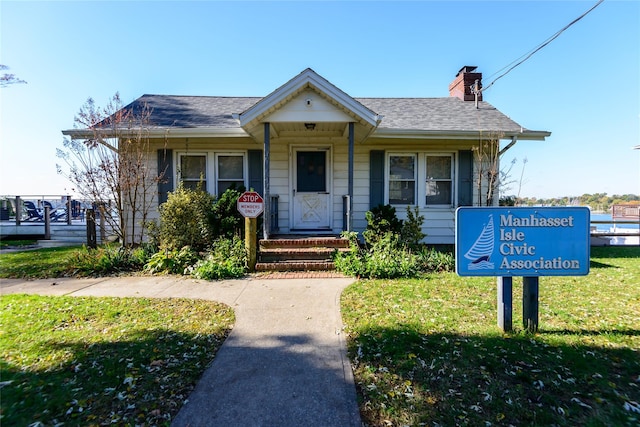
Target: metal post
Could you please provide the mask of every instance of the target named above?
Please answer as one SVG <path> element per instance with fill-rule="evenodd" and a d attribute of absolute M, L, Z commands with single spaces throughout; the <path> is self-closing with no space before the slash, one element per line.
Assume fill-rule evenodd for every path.
<path fill-rule="evenodd" d="M 100 241 L 101 243 L 105 243 L 106 239 L 106 218 L 105 220 L 106 213 L 105 204 L 101 202 L 98 206 L 99 206 L 100 217 L 99 221 L 100 235 Z"/>
<path fill-rule="evenodd" d="M 523 277 L 523 326 L 528 332 L 533 333 L 537 332 L 538 328 L 538 321 L 539 303 L 538 299 L 539 295 L 539 277 Z"/>
<path fill-rule="evenodd" d="M 270 186 L 269 187 L 270 171 L 270 123 L 264 123 L 264 178 L 264 186 L 263 193 L 264 205 L 263 228 L 263 236 L 265 240 L 269 238 L 270 230 L 271 207 Z"/>
<path fill-rule="evenodd" d="M 66 205 L 67 221 L 67 225 L 72 225 L 72 220 L 71 201 L 71 196 L 65 196 L 66 198 Z"/>
<path fill-rule="evenodd" d="M 50 207 L 45 205 L 44 210 L 44 240 L 50 240 L 51 238 L 51 224 L 50 211 Z"/>
<path fill-rule="evenodd" d="M 347 231 L 351 231 L 353 227 L 352 226 L 352 216 L 351 214 L 353 205 L 354 185 L 354 122 L 349 122 L 348 128 L 349 132 L 348 149 L 348 194 L 349 198 L 348 203 L 349 203 L 348 210 L 348 224 Z"/>
<path fill-rule="evenodd" d="M 18 227 L 21 223 L 22 211 L 23 210 L 22 205 L 22 201 L 20 196 L 16 196 L 15 201 L 16 213 L 15 211 L 16 219 L 16 224 Z"/>
<path fill-rule="evenodd" d="M 97 249 L 96 232 L 95 209 L 87 209 L 87 220 L 86 224 L 87 244 L 87 248 Z"/>
<path fill-rule="evenodd" d="M 497 317 L 498 325 L 504 332 L 508 332 L 512 331 L 512 277 L 497 277 Z"/>

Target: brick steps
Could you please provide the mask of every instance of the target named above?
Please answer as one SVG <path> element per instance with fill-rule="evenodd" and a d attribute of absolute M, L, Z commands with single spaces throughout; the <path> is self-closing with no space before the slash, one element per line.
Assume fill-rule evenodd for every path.
<path fill-rule="evenodd" d="M 332 271 L 336 269 L 332 259 L 333 254 L 337 251 L 349 250 L 349 241 L 336 237 L 304 237 L 302 238 L 288 238 L 263 240 L 259 241 L 258 261 L 256 265 L 256 271 L 262 272 L 271 271 Z"/>

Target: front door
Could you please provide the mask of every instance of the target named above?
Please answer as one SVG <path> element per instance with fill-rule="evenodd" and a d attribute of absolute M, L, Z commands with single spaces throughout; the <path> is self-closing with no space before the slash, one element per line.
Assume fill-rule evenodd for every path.
<path fill-rule="evenodd" d="M 316 230 L 330 229 L 331 198 L 330 189 L 330 166 L 329 149 L 312 149 L 306 148 L 304 149 L 295 149 L 293 154 L 293 217 L 293 229 Z"/>

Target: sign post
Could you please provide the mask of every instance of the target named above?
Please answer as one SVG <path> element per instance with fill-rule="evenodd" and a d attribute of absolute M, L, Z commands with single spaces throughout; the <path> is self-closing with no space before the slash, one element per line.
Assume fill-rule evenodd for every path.
<path fill-rule="evenodd" d="M 585 207 L 558 208 L 554 207 L 522 208 L 515 207 L 461 207 L 456 210 L 456 273 L 461 276 L 496 276 L 498 289 L 498 324 L 504 332 L 512 330 L 512 276 L 523 276 L 523 326 L 530 332 L 535 332 L 538 328 L 539 276 L 579 276 L 588 274 L 590 262 L 590 210 Z"/>
<path fill-rule="evenodd" d="M 256 191 L 247 191 L 240 195 L 237 202 L 237 209 L 245 218 L 245 246 L 248 257 L 247 263 L 250 271 L 254 271 L 257 260 L 257 217 L 264 211 L 264 200 Z"/>

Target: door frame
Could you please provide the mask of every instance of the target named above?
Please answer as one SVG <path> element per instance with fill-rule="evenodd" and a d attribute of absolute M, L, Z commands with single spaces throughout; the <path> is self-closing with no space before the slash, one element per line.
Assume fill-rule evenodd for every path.
<path fill-rule="evenodd" d="M 291 199 L 289 214 L 289 227 L 290 231 L 308 231 L 331 232 L 333 228 L 333 192 L 333 152 L 331 144 L 318 144 L 314 145 L 290 145 L 290 183 L 289 192 Z M 326 152 L 325 166 L 326 172 L 325 177 L 326 181 L 327 203 L 327 225 L 313 228 L 295 227 L 296 223 L 295 212 L 295 196 L 297 192 L 296 184 L 297 176 L 297 152 L 310 152 L 313 151 Z"/>

